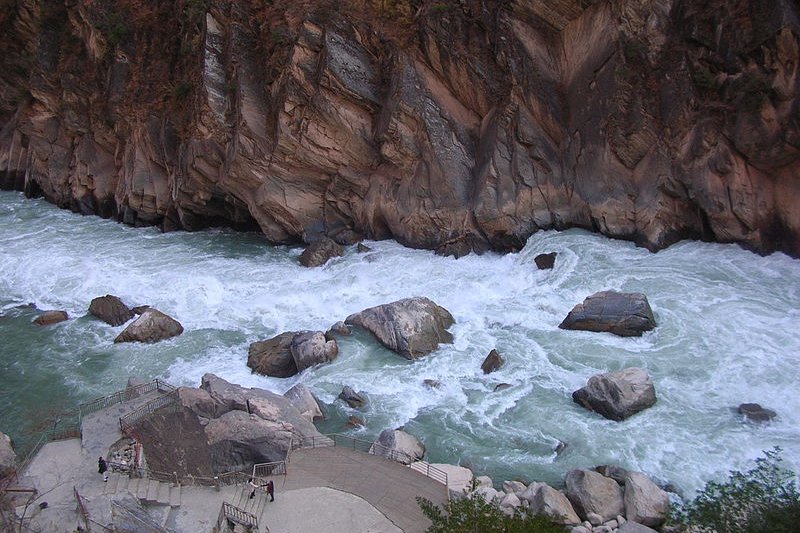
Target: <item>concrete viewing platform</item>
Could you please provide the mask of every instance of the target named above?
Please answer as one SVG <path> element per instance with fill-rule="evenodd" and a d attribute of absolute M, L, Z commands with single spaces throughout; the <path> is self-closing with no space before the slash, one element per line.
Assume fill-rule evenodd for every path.
<path fill-rule="evenodd" d="M 49 442 L 42 447 L 19 477 L 20 484 L 37 489 L 35 500 L 17 507 L 17 516 L 25 515 L 24 524 L 34 530 L 71 533 L 85 520 L 76 510 L 76 490 L 91 521 L 101 526 L 133 524 L 122 530 L 185 533 L 212 532 L 224 501 L 257 517 L 260 531 L 274 533 L 338 533 L 345 531 L 356 533 L 422 533 L 431 525 L 416 503 L 417 495 L 440 505 L 448 499 L 445 485 L 397 462 L 342 446 L 303 448 L 290 453 L 285 475 L 272 476 L 275 487 L 275 501 L 271 502 L 261 489 L 250 499 L 251 486 L 245 483 L 217 488 L 164 482 L 143 478 L 130 478 L 125 474 L 113 472 L 105 483 L 97 468 L 98 456 L 107 457 L 112 446 L 124 437 L 120 430 L 119 417 L 131 412 L 160 394 L 154 391 L 83 416 L 81 438 Z M 129 509 L 123 502 L 132 502 L 138 511 Z"/>

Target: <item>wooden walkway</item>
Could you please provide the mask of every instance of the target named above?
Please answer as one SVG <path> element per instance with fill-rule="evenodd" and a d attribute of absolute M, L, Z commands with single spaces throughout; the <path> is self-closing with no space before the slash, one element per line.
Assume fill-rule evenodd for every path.
<path fill-rule="evenodd" d="M 423 514 L 416 500 L 417 496 L 423 497 L 440 506 L 447 500 L 447 487 L 404 465 L 384 458 L 343 447 L 300 448 L 291 453 L 286 476 L 275 476 L 276 492 L 311 487 L 328 487 L 353 494 L 366 500 L 398 527 L 406 533 L 422 533 L 430 526 L 430 522 Z"/>

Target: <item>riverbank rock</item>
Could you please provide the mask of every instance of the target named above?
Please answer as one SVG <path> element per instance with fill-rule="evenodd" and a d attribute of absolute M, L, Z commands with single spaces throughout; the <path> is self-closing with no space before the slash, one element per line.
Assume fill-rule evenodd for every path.
<path fill-rule="evenodd" d="M 776 412 L 770 409 L 762 407 L 762 406 L 756 403 L 744 403 L 739 405 L 737 411 L 744 416 L 745 420 L 752 422 L 768 422 L 776 416 Z"/>
<path fill-rule="evenodd" d="M 427 298 L 421 297 L 413 297 L 366 309 L 347 318 L 345 323 L 357 325 L 372 333 L 381 344 L 408 359 L 415 359 L 436 349 L 440 343 L 451 343 L 454 337 L 446 330 L 455 323 L 450 313 Z"/>
<path fill-rule="evenodd" d="M 504 364 L 504 360 L 497 351 L 496 349 L 492 349 L 484 360 L 481 366 L 481 370 L 482 370 L 484 374 L 488 374 L 497 370 Z"/>
<path fill-rule="evenodd" d="M 123 324 L 134 317 L 134 312 L 117 297 L 113 295 L 104 295 L 106 296 L 94 298 L 91 302 L 89 308 L 89 313 L 112 326 L 118 326 Z"/>
<path fill-rule="evenodd" d="M 620 371 L 592 376 L 588 381 L 586 386 L 574 392 L 572 396 L 573 401 L 612 420 L 620 421 L 655 404 L 656 400 L 655 389 L 651 379 L 643 369 L 632 367 Z"/>
<path fill-rule="evenodd" d="M 33 320 L 33 323 L 38 326 L 44 326 L 56 324 L 64 321 L 68 320 L 68 315 L 65 311 L 59 310 L 49 310 L 44 312 L 39 316 Z"/>
<path fill-rule="evenodd" d="M 642 473 L 629 471 L 625 476 L 624 491 L 624 502 L 626 519 L 651 527 L 658 527 L 665 522 L 669 508 L 669 495 Z"/>
<path fill-rule="evenodd" d="M 350 428 L 356 428 L 365 426 L 364 420 L 359 417 L 353 415 L 348 417 L 347 421 L 345 423 L 345 427 Z"/>
<path fill-rule="evenodd" d="M 658 533 L 657 531 L 651 528 L 633 521 L 628 520 L 620 525 L 616 533 Z"/>
<path fill-rule="evenodd" d="M 294 438 L 300 436 L 292 430 L 292 426 L 281 421 L 266 420 L 259 416 L 242 411 L 234 410 L 209 421 L 205 428 L 205 432 L 210 448 L 215 470 L 219 472 L 238 470 L 249 467 L 254 463 L 269 462 L 283 460 Z"/>
<path fill-rule="evenodd" d="M 623 491 L 615 481 L 593 471 L 576 469 L 569 472 L 566 477 L 566 494 L 580 518 L 591 521 L 588 515 L 594 513 L 601 518 L 600 522 L 608 521 L 623 513 L 624 509 Z"/>
<path fill-rule="evenodd" d="M 288 399 L 293 406 L 300 412 L 303 417 L 310 422 L 325 419 L 318 402 L 309 389 L 303 383 L 298 383 L 284 393 L 284 397 Z"/>
<path fill-rule="evenodd" d="M 326 340 L 333 340 L 337 336 L 346 336 L 352 334 L 352 327 L 344 323 L 344 321 L 339 321 L 331 326 L 325 333 Z"/>
<path fill-rule="evenodd" d="M 422 459 L 425 453 L 425 447 L 418 439 L 402 430 L 396 429 L 385 429 L 379 436 L 370 448 L 369 452 L 377 455 L 382 456 L 407 465 Z"/>
<path fill-rule="evenodd" d="M 15 471 L 17 457 L 12 445 L 10 437 L 0 431 L 0 480 Z"/>
<path fill-rule="evenodd" d="M 139 342 L 152 343 L 174 337 L 182 334 L 184 330 L 182 326 L 178 321 L 163 313 L 153 308 L 150 308 L 145 311 L 133 322 L 124 329 L 114 340 L 115 343 L 126 342 Z"/>
<path fill-rule="evenodd" d="M 456 499 L 465 497 L 468 492 L 472 489 L 474 475 L 471 469 L 462 466 L 438 463 L 432 463 L 429 465 L 443 472 L 447 475 L 447 486 L 451 497 Z M 424 472 L 427 467 L 425 463 L 412 463 L 410 467 Z"/>
<path fill-rule="evenodd" d="M 303 252 L 300 256 L 299 261 L 302 266 L 309 267 L 315 267 L 323 265 L 330 259 L 334 257 L 338 257 L 343 255 L 344 251 L 342 247 L 330 238 L 323 236 L 311 243 Z"/>
<path fill-rule="evenodd" d="M 254 342 L 249 346 L 247 365 L 254 372 L 266 376 L 283 378 L 293 376 L 298 373 L 298 369 L 290 350 L 292 340 L 296 334 L 295 332 L 286 332 L 267 340 Z"/>
<path fill-rule="evenodd" d="M 621 336 L 641 336 L 643 332 L 652 330 L 656 325 L 652 311 L 645 295 L 640 293 L 623 293 L 612 291 L 606 291 L 597 293 L 586 298 L 583 303 L 576 305 L 558 327 L 562 329 L 575 330 L 583 330 L 597 332 L 608 332 Z"/>
<path fill-rule="evenodd" d="M 187 387 L 179 387 L 177 391 L 180 404 L 189 409 L 202 419 L 211 419 L 216 418 L 229 411 L 221 402 L 215 399 L 205 390 L 199 388 Z"/>
<path fill-rule="evenodd" d="M 554 264 L 557 254 L 555 251 L 550 253 L 542 254 L 537 255 L 534 259 L 535 264 L 536 264 L 538 269 L 542 270 L 551 269 L 554 267 Z"/>
<path fill-rule="evenodd" d="M 356 392 L 349 386 L 344 386 L 337 398 L 341 399 L 347 403 L 351 408 L 360 408 L 367 404 L 367 399 L 363 395 Z"/>
<path fill-rule="evenodd" d="M 540 484 L 533 497 L 530 502 L 529 508 L 533 514 L 543 514 L 554 518 L 558 523 L 566 525 L 576 525 L 581 523 L 581 519 L 578 516 L 568 498 L 561 492 L 553 488 L 546 484 Z"/>
<path fill-rule="evenodd" d="M 338 347 L 335 340 L 326 340 L 324 333 L 320 332 L 306 331 L 295 334 L 290 343 L 290 352 L 293 358 L 298 371 L 301 372 L 307 368 L 332 361 L 338 354 Z"/>

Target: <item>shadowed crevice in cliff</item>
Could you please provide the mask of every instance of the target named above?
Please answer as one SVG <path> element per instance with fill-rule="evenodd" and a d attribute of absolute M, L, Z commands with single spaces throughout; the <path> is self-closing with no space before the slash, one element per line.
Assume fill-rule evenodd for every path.
<path fill-rule="evenodd" d="M 797 99 L 800 17 L 797 3 L 754 0 L 696 2 L 553 0 L 537 2 L 331 0 L 324 2 L 181 0 L 172 3 L 143 0 L 52 2 L 21 0 L 0 16 L 0 187 L 22 190 L 77 212 L 114 218 L 128 224 L 192 230 L 219 225 L 262 232 L 273 243 L 310 242 L 324 233 L 346 244 L 362 238 L 393 238 L 406 245 L 458 256 L 476 250 L 518 250 L 537 229 L 582 227 L 657 250 L 686 237 L 738 243 L 761 253 L 781 251 L 800 256 L 800 125 Z"/>

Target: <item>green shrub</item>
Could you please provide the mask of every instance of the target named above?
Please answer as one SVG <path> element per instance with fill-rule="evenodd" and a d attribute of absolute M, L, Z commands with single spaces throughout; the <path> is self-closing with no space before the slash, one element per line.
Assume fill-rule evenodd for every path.
<path fill-rule="evenodd" d="M 671 521 L 680 526 L 695 526 L 695 531 L 723 533 L 797 533 L 800 522 L 800 494 L 797 487 L 795 474 L 781 466 L 780 449 L 776 447 L 757 460 L 754 468 L 746 472 L 732 471 L 726 483 L 709 482 L 693 501 L 674 511 Z"/>
<path fill-rule="evenodd" d="M 530 515 L 519 509 L 511 516 L 506 515 L 498 506 L 486 502 L 483 498 L 478 496 L 449 501 L 440 508 L 428 500 L 418 497 L 417 501 L 426 517 L 430 519 L 432 524 L 426 533 L 565 533 L 568 529 L 555 523 L 548 517 L 543 515 Z"/>

